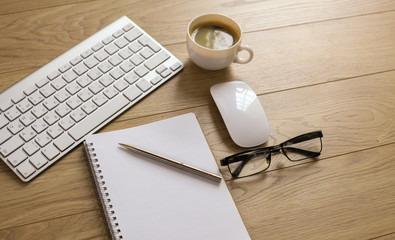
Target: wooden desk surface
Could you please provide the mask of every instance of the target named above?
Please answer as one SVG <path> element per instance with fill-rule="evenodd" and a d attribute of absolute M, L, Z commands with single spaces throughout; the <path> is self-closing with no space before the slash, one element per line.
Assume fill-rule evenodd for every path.
<path fill-rule="evenodd" d="M 152 94 L 109 124 L 101 132 L 130 127 L 193 111 L 199 119 L 214 155 L 218 159 L 242 150 L 232 142 L 208 90 L 213 84 L 233 80 L 244 80 L 256 91 L 267 114 L 272 131 L 268 145 L 275 144 L 302 133 L 321 129 L 324 133 L 322 154 L 318 160 L 292 164 L 286 160 L 275 162 L 269 172 L 242 180 L 226 180 L 229 188 L 252 239 L 395 239 L 395 2 L 391 0 L 324 0 L 210 1 L 196 1 L 58 0 L 25 1 L 2 0 L 0 4 L 0 92 L 6 88 L 121 16 L 127 15 L 180 59 L 186 65 L 183 71 Z M 0 239 L 107 239 L 105 225 L 80 145 L 29 184 L 22 183 L 4 164 L 0 163 Z M 244 31 L 244 42 L 255 50 L 254 60 L 246 65 L 234 64 L 222 71 L 204 71 L 190 61 L 186 50 L 185 33 L 187 24 L 193 17 L 208 12 L 228 14 L 240 23 Z M 227 168 L 223 168 L 222 173 L 228 178 Z"/>

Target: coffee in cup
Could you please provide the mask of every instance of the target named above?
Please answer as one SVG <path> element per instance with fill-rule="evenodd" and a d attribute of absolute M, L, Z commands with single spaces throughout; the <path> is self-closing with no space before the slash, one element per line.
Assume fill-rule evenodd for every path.
<path fill-rule="evenodd" d="M 238 42 L 239 38 L 236 30 L 225 24 L 221 22 L 208 22 L 201 25 L 196 26 L 195 29 L 191 29 L 191 35 L 193 40 L 200 45 L 207 48 L 214 49 L 225 49 L 229 48 Z"/>
<path fill-rule="evenodd" d="M 226 16 L 218 14 L 206 14 L 197 17 L 190 22 L 187 29 L 187 46 L 189 55 L 193 62 L 204 69 L 213 70 L 219 70 L 225 68 L 233 62 L 245 64 L 249 62 L 253 57 L 253 52 L 251 48 L 245 45 L 241 45 L 242 32 L 240 26 L 232 19 Z M 245 59 L 238 56 L 238 53 L 245 50 L 249 53 L 249 57 Z"/>

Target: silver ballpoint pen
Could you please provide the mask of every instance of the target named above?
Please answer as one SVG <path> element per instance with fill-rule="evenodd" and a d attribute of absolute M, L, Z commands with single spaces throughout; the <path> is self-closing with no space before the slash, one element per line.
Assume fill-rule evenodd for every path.
<path fill-rule="evenodd" d="M 185 164 L 186 163 L 179 162 L 165 157 L 134 146 L 131 146 L 127 144 L 121 143 L 118 144 L 121 145 L 121 146 L 138 154 L 151 158 L 170 165 L 187 171 L 215 181 L 220 182 L 222 178 L 220 176 L 205 170 Z"/>

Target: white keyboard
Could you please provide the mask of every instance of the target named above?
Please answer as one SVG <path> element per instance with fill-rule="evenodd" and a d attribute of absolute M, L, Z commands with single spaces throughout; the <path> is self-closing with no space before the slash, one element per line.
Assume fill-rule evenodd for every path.
<path fill-rule="evenodd" d="M 22 181 L 26 182 L 31 180 L 83 141 L 86 135 L 93 133 L 108 123 L 172 77 L 183 68 L 182 63 L 168 51 L 128 18 L 124 16 L 80 43 L 4 91 L 0 95 L 0 157 L 15 173 Z"/>

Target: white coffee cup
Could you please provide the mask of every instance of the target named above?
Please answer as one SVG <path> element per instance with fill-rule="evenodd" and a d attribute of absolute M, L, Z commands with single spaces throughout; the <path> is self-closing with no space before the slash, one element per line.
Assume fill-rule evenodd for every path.
<path fill-rule="evenodd" d="M 191 59 L 195 64 L 204 69 L 211 70 L 218 70 L 226 68 L 228 66 L 233 62 L 243 64 L 247 63 L 251 61 L 253 57 L 253 50 L 249 46 L 245 45 L 241 45 L 242 33 L 241 27 L 231 18 L 224 15 L 218 14 L 205 14 L 197 17 L 190 21 L 187 28 L 187 47 L 189 55 Z M 224 49 L 216 49 L 208 48 L 197 43 L 192 37 L 192 33 L 197 27 L 209 22 L 219 22 L 224 24 L 230 27 L 238 36 L 238 41 L 228 48 Z M 239 55 L 240 52 L 245 50 L 250 55 L 246 58 L 241 58 Z"/>

